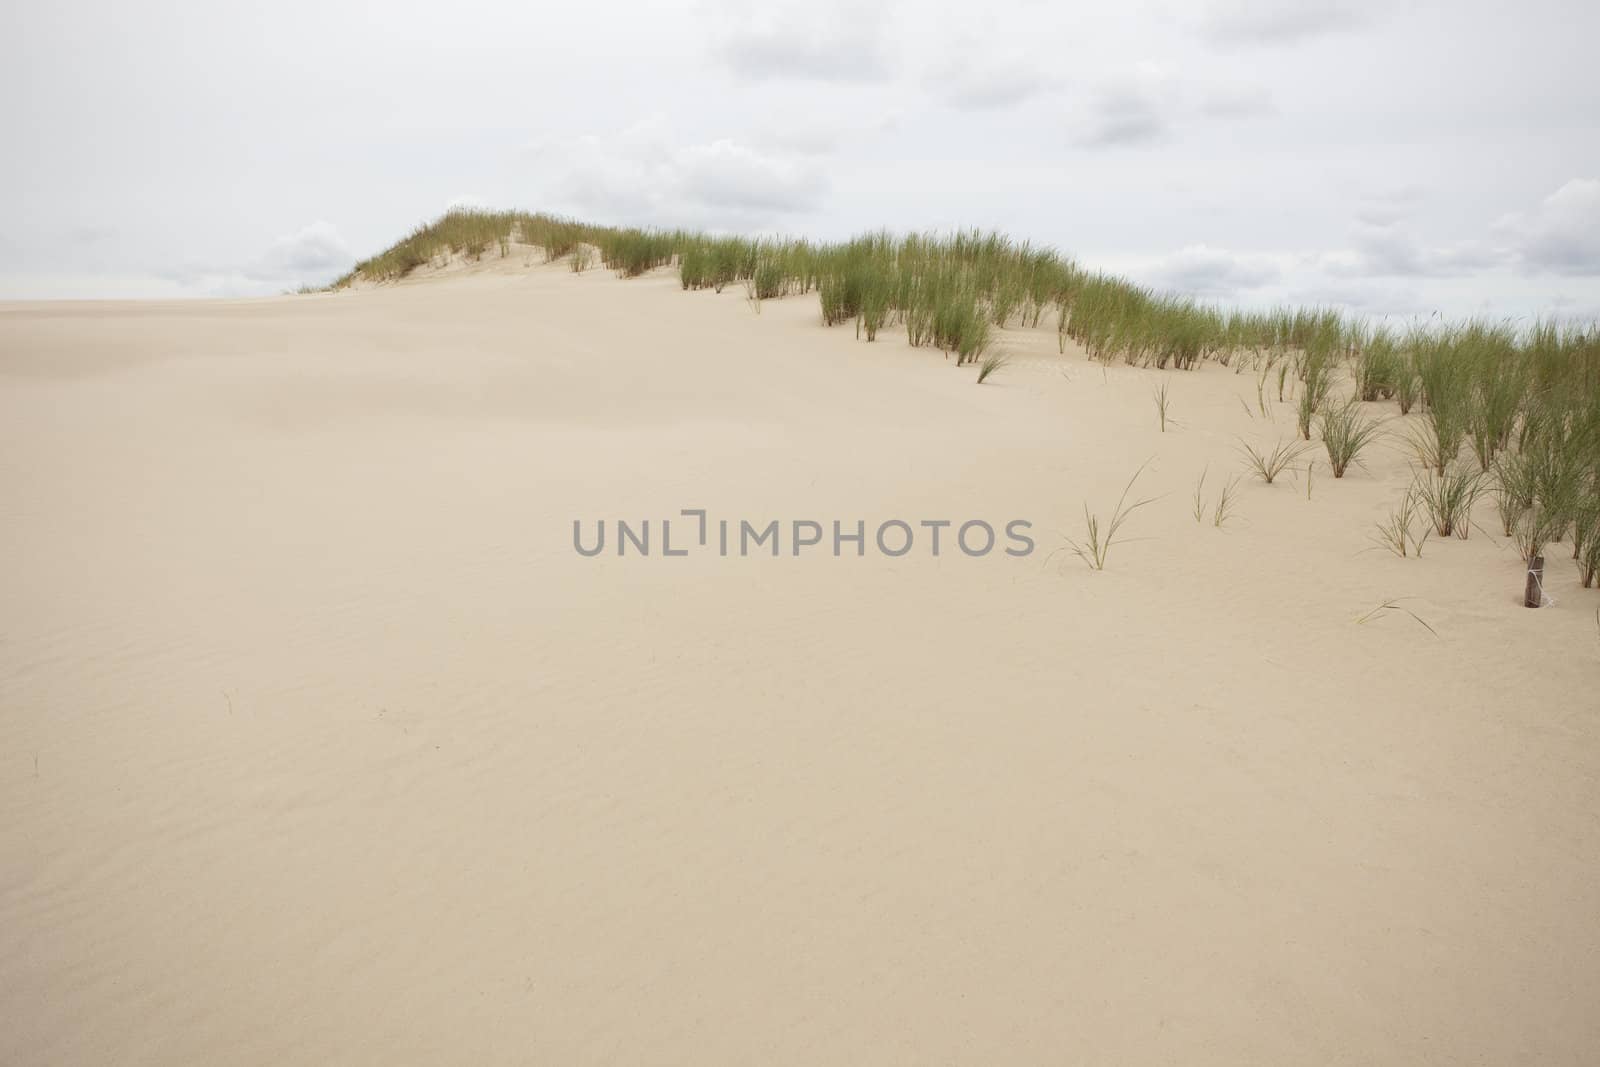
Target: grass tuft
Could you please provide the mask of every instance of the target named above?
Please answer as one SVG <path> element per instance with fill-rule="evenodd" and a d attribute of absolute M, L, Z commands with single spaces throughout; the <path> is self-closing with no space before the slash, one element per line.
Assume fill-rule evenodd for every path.
<path fill-rule="evenodd" d="M 1010 364 L 1010 358 L 1004 354 L 992 353 L 984 356 L 980 364 L 977 383 L 982 384 L 995 372 Z"/>
<path fill-rule="evenodd" d="M 1154 498 L 1145 498 L 1129 503 L 1128 496 L 1137 480 L 1148 465 L 1147 460 L 1135 472 L 1125 487 L 1109 519 L 1104 522 L 1089 511 L 1087 503 L 1084 504 L 1085 536 L 1081 542 L 1070 538 L 1066 539 L 1068 547 L 1092 570 L 1103 571 L 1110 550 L 1113 546 L 1126 540 L 1121 535 L 1122 528 L 1135 511 L 1153 502 Z"/>
<path fill-rule="evenodd" d="M 1418 524 L 1417 520 L 1421 517 L 1421 506 L 1415 488 L 1408 488 L 1399 503 L 1386 519 L 1378 523 L 1373 539 L 1377 544 L 1401 558 L 1412 556 L 1419 558 L 1432 528 L 1426 523 Z"/>
<path fill-rule="evenodd" d="M 1306 441 L 1279 441 L 1269 450 L 1260 450 L 1250 443 L 1241 441 L 1240 447 L 1254 473 L 1269 485 L 1286 470 L 1311 446 Z"/>
<path fill-rule="evenodd" d="M 1360 414 L 1359 401 L 1353 397 L 1343 404 L 1326 409 L 1321 416 L 1320 430 L 1328 455 L 1334 478 L 1341 479 L 1352 462 L 1358 462 L 1361 451 L 1381 434 L 1381 425 L 1378 421 L 1365 418 Z"/>

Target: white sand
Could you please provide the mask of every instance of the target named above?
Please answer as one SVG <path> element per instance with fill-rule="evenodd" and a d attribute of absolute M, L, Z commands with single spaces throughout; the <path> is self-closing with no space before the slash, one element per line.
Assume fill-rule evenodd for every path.
<path fill-rule="evenodd" d="M 450 277 L 338 295 L 211 303 L 5 305 L 0 325 L 0 1064 L 1594 1063 L 1600 1056 L 1600 649 L 1593 592 L 1553 548 L 1548 609 L 1521 608 L 1521 568 L 1485 500 L 1471 541 L 1429 542 L 1420 561 L 1372 550 L 1368 535 L 1408 477 L 1399 431 L 1343 481 L 1241 482 L 1238 520 L 1221 532 L 1190 517 L 1194 480 L 1241 470 L 1234 439 L 1291 435 L 1291 408 L 1254 418 L 1255 379 L 1216 367 L 1170 376 L 1176 429 L 1158 434 L 1149 372 L 1056 355 L 1053 331 L 1005 338 L 1023 358 L 984 387 L 892 330 L 875 346 L 818 326 L 814 296 L 747 308 L 741 292 L 684 294 L 671 274 L 626 282 L 513 260 Z M 749 519 L 1031 518 L 1041 545 L 1034 557 L 578 558 L 571 520 L 668 517 L 689 506 Z M 1136 515 L 1103 574 L 1049 550 L 1080 527 L 1083 500 L 1104 513 L 1142 460 L 1141 489 L 1166 495 Z M 1397 611 L 1355 620 L 1394 597 L 1438 632 Z"/>

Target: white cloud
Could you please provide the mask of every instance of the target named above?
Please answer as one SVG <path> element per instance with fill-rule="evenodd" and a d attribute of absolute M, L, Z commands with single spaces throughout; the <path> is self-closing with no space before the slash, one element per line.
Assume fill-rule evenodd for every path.
<path fill-rule="evenodd" d="M 275 241 L 259 260 L 244 271 L 247 276 L 265 280 L 288 280 L 303 282 L 324 276 L 332 277 L 354 265 L 355 257 L 338 231 L 331 223 L 319 220 Z"/>
<path fill-rule="evenodd" d="M 855 114 L 842 117 L 806 115 L 792 115 L 784 123 L 770 124 L 751 130 L 746 137 L 753 147 L 774 153 L 779 156 L 818 156 L 830 154 L 847 145 L 859 145 L 892 132 L 900 125 L 902 116 L 897 110 L 887 109 L 875 115 Z"/>
<path fill-rule="evenodd" d="M 1158 72 L 1147 69 L 1115 82 L 1103 85 L 1088 100 L 1087 112 L 1079 121 L 1078 143 L 1087 147 L 1107 147 L 1148 143 L 1164 139 L 1172 129 L 1177 103 L 1174 87 Z"/>
<path fill-rule="evenodd" d="M 1214 118 L 1250 118 L 1275 114 L 1277 110 L 1271 95 L 1264 86 L 1252 84 L 1232 84 L 1216 86 L 1203 90 L 1200 95 L 1199 109 L 1202 114 Z"/>
<path fill-rule="evenodd" d="M 1600 178 L 1573 178 L 1542 200 L 1533 211 L 1503 217 L 1494 228 L 1515 247 L 1521 265 L 1527 270 L 1570 275 L 1600 275 Z"/>
<path fill-rule="evenodd" d="M 846 83 L 866 83 L 888 80 L 894 72 L 887 40 L 887 17 L 882 8 L 833 0 L 787 0 L 783 2 L 743 5 L 735 14 L 733 24 L 725 29 L 714 47 L 716 56 L 739 78 L 750 81 L 791 79 Z"/>
<path fill-rule="evenodd" d="M 1031 99 L 1058 90 L 1061 80 L 1026 57 L 1015 53 L 988 54 L 974 46 L 955 49 L 928 72 L 925 83 L 929 91 L 947 103 L 958 107 L 979 109 L 1017 106 Z"/>
<path fill-rule="evenodd" d="M 1292 44 L 1327 34 L 1359 28 L 1372 20 L 1371 9 L 1347 0 L 1221 0 L 1203 15 L 1202 28 L 1205 35 L 1220 43 L 1244 42 L 1249 43 Z"/>
<path fill-rule="evenodd" d="M 1476 240 L 1464 240 L 1442 245 L 1426 245 L 1396 224 L 1379 225 L 1365 224 L 1358 227 L 1353 235 L 1351 248 L 1329 252 L 1320 257 L 1320 266 L 1331 275 L 1341 277 L 1362 277 L 1371 276 L 1452 277 L 1501 268 L 1509 265 L 1511 254 L 1507 249 Z"/>
<path fill-rule="evenodd" d="M 763 149 L 729 139 L 680 145 L 658 122 L 639 124 L 611 137 L 588 135 L 570 144 L 546 146 L 543 163 L 557 175 L 552 180 L 553 191 L 566 208 L 601 219 L 643 223 L 709 226 L 713 228 L 746 229 L 769 224 L 787 215 L 814 210 L 830 189 L 825 170 L 813 156 Z"/>
<path fill-rule="evenodd" d="M 1268 255 L 1239 253 L 1204 245 L 1190 245 L 1139 270 L 1138 276 L 1161 289 L 1200 297 L 1236 297 L 1246 290 L 1257 289 L 1276 282 L 1284 275 L 1280 258 Z"/>
<path fill-rule="evenodd" d="M 1271 114 L 1275 109 L 1269 93 L 1257 84 L 1234 82 L 1210 84 L 1200 79 L 1174 77 L 1155 65 L 1141 64 L 1130 71 L 1100 82 L 1080 104 L 1076 119 L 1076 143 L 1087 148 L 1156 143 L 1170 138 L 1181 126 L 1196 120 L 1238 119 Z"/>
<path fill-rule="evenodd" d="M 113 280 L 107 276 L 108 291 L 143 287 L 172 296 L 227 297 L 269 295 L 297 289 L 303 285 L 322 286 L 352 267 L 357 259 L 333 224 L 319 220 L 275 240 L 263 253 L 245 264 L 195 261 L 155 268 L 141 279 L 131 276 Z"/>
<path fill-rule="evenodd" d="M 1421 290 L 1417 286 L 1364 279 L 1318 281 L 1311 279 L 1289 290 L 1288 296 L 1291 303 L 1335 307 L 1372 317 L 1411 317 L 1424 314 L 1431 310 Z"/>

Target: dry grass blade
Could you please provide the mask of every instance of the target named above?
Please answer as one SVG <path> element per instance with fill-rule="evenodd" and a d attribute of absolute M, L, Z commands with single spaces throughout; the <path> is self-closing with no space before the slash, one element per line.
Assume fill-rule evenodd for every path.
<path fill-rule="evenodd" d="M 1137 480 L 1148 465 L 1148 460 L 1135 471 L 1125 487 L 1109 520 L 1103 523 L 1099 517 L 1091 513 L 1085 502 L 1084 511 L 1086 534 L 1082 542 L 1067 537 L 1068 547 L 1092 570 L 1103 570 L 1110 550 L 1113 546 L 1126 540 L 1120 536 L 1121 529 L 1134 512 L 1154 501 L 1154 497 L 1144 498 L 1128 504 L 1128 496 Z"/>
<path fill-rule="evenodd" d="M 1223 486 L 1213 512 L 1213 526 L 1220 529 L 1232 518 L 1237 501 L 1236 492 L 1239 477 L 1235 476 Z"/>
<path fill-rule="evenodd" d="M 1385 601 L 1358 619 L 1356 624 L 1363 624 L 1383 613 L 1398 611 L 1409 616 L 1435 636 L 1439 636 L 1438 632 L 1428 623 L 1414 612 L 1400 605 L 1400 600 L 1405 598 L 1398 598 L 1393 600 Z"/>
<path fill-rule="evenodd" d="M 1170 406 L 1169 387 L 1170 383 L 1164 380 L 1153 391 L 1153 396 L 1158 412 L 1158 420 L 1160 432 L 1165 432 L 1170 420 L 1176 425 L 1175 421 L 1170 419 Z"/>

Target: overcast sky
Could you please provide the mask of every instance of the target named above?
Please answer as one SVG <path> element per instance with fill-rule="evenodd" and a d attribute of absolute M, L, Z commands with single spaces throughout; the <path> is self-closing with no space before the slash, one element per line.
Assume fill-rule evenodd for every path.
<path fill-rule="evenodd" d="M 1336 303 L 1373 315 L 1600 315 L 1600 4 L 1582 3 L 1115 2 L 805 3 L 383 3 L 8 3 L 0 17 L 1 168 L 0 297 L 259 295 L 329 279 L 455 202 L 560 212 L 598 221 L 843 237 L 867 228 L 995 227 L 1162 287 L 1226 301 Z"/>

